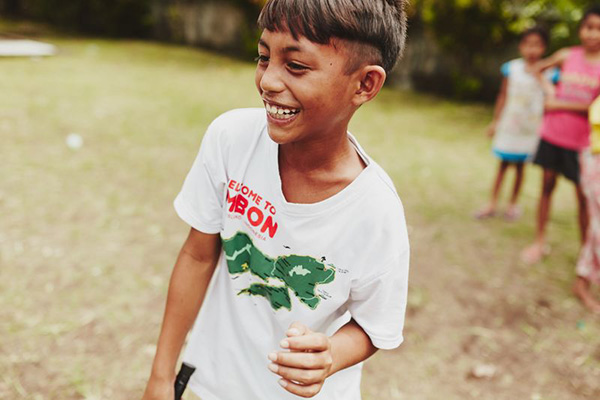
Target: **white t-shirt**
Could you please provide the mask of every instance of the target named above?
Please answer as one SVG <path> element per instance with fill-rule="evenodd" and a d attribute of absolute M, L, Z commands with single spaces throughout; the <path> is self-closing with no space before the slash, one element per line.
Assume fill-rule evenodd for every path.
<path fill-rule="evenodd" d="M 268 353 L 283 350 L 278 346 L 291 322 L 299 321 L 313 330 L 331 335 L 352 318 L 366 331 L 375 346 L 384 349 L 396 348 L 401 342 L 406 302 L 409 256 L 409 245 L 402 205 L 390 179 L 378 165 L 366 156 L 353 137 L 348 136 L 368 165 L 352 183 L 336 195 L 315 204 L 287 203 L 282 193 L 278 165 L 278 145 L 268 137 L 265 109 L 243 109 L 229 112 L 217 118 L 208 128 L 199 153 L 174 204 L 178 215 L 196 230 L 207 233 L 219 233 L 223 242 L 223 249 L 206 297 L 188 341 L 183 359 L 198 367 L 190 382 L 190 388 L 204 400 L 276 400 L 299 399 L 279 386 L 277 376 L 268 370 Z M 360 400 L 361 363 L 359 364 L 328 377 L 317 399 L 336 400 Z"/>
<path fill-rule="evenodd" d="M 505 63 L 502 67 L 502 73 L 508 80 L 506 100 L 494 137 L 493 148 L 503 153 L 519 155 L 528 155 L 534 153 L 538 145 L 540 134 L 539 132 L 544 110 L 544 92 L 542 86 L 536 77 L 527 71 L 525 62 L 522 58 Z M 556 78 L 557 69 L 551 69 L 546 72 L 544 78 L 553 82 Z"/>

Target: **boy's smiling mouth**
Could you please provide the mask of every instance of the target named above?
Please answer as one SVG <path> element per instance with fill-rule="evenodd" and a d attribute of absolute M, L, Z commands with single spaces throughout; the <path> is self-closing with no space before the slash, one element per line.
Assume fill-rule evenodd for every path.
<path fill-rule="evenodd" d="M 284 121 L 293 119 L 301 110 L 296 108 L 293 108 L 285 106 L 277 105 L 264 101 L 265 106 L 268 116 L 272 118 L 280 121 Z"/>

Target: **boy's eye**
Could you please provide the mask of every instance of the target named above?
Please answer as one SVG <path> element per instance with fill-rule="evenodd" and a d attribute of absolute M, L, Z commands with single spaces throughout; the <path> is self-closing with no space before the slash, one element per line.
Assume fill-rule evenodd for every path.
<path fill-rule="evenodd" d="M 303 65 L 292 62 L 290 63 L 288 63 L 288 68 L 294 71 L 303 71 L 309 69 L 309 68 Z"/>
<path fill-rule="evenodd" d="M 265 63 L 269 62 L 269 57 L 268 57 L 264 55 L 259 55 L 259 56 L 255 58 L 255 62 L 261 63 Z"/>

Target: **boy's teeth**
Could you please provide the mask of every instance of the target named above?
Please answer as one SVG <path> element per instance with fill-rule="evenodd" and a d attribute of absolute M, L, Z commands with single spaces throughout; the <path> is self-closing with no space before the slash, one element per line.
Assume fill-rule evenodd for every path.
<path fill-rule="evenodd" d="M 266 103 L 265 102 L 265 107 L 268 113 L 275 117 L 279 117 L 284 118 L 290 117 L 295 114 L 299 112 L 299 110 L 295 109 L 290 109 L 278 107 L 277 106 Z"/>

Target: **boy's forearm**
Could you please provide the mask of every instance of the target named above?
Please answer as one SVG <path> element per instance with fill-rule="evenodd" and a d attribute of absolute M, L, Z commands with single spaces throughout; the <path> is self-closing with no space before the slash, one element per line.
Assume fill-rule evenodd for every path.
<path fill-rule="evenodd" d="M 152 376 L 157 379 L 173 380 L 175 376 L 176 363 L 187 334 L 194 322 L 204 298 L 209 283 L 216 266 L 217 258 L 197 259 L 186 250 L 184 246 L 177 260 L 171 276 L 162 326 L 152 370 Z"/>
<path fill-rule="evenodd" d="M 363 361 L 373 355 L 378 349 L 372 343 L 369 337 L 359 325 L 353 319 L 341 328 L 330 338 L 333 363 L 330 371 L 330 375 Z"/>

